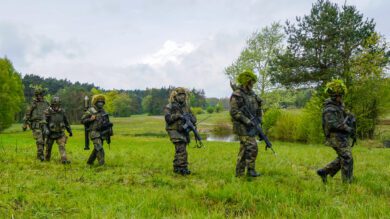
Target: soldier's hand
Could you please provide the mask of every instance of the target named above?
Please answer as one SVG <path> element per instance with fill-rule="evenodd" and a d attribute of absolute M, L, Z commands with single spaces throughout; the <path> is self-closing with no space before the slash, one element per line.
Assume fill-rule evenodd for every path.
<path fill-rule="evenodd" d="M 69 137 L 72 137 L 73 135 L 72 131 L 67 132 L 69 133 Z"/>
<path fill-rule="evenodd" d="M 96 115 L 92 115 L 90 118 L 91 121 L 94 121 L 96 119 Z"/>

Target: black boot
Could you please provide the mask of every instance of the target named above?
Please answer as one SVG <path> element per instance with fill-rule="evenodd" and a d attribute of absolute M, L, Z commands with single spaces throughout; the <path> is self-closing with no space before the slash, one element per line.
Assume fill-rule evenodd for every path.
<path fill-rule="evenodd" d="M 247 176 L 252 177 L 257 177 L 261 176 L 261 174 L 257 172 L 253 169 L 248 169 L 247 174 Z"/>
<path fill-rule="evenodd" d="M 327 177 L 328 173 L 323 169 L 320 169 L 315 172 L 321 177 L 323 183 L 326 184 L 327 182 Z"/>
<path fill-rule="evenodd" d="M 173 172 L 178 174 L 181 173 L 181 168 L 179 167 L 174 167 Z"/>
<path fill-rule="evenodd" d="M 183 168 L 181 174 L 184 175 L 190 175 L 191 173 L 191 171 L 187 168 Z"/>
<path fill-rule="evenodd" d="M 72 163 L 68 160 L 62 160 L 61 163 L 64 164 L 69 164 Z"/>

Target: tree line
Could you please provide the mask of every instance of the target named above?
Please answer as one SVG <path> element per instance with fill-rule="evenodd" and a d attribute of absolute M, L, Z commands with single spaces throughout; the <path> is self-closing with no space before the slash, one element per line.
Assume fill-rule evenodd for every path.
<path fill-rule="evenodd" d="M 280 111 L 273 109 L 281 107 L 280 103 L 276 107 L 274 103 L 275 95 L 286 90 L 307 89 L 312 90 L 309 100 L 305 95 L 299 95 L 304 105 L 302 120 L 303 134 L 300 140 L 307 141 L 322 141 L 321 118 L 322 103 L 326 97 L 324 90 L 326 83 L 336 78 L 343 80 L 349 91 L 344 98 L 347 109 L 351 110 L 357 118 L 359 137 L 373 138 L 379 117 L 390 112 L 390 92 L 389 69 L 390 51 L 385 38 L 375 30 L 375 23 L 373 19 L 368 19 L 353 6 L 345 4 L 339 5 L 327 0 L 319 0 L 313 4 L 309 13 L 292 21 L 288 19 L 285 24 L 275 23 L 254 32 L 248 39 L 245 47 L 235 61 L 225 69 L 225 74 L 233 80 L 245 69 L 252 69 L 257 73 L 259 80 L 256 89 L 265 102 L 265 108 L 269 110 L 269 118 L 277 125 L 276 115 L 285 119 L 289 115 L 281 115 Z M 295 127 L 287 127 L 283 130 L 292 130 L 297 127 L 296 122 L 290 122 Z M 272 130 L 272 124 L 268 121 L 268 128 Z M 286 126 L 286 122 L 280 122 L 281 125 Z"/>

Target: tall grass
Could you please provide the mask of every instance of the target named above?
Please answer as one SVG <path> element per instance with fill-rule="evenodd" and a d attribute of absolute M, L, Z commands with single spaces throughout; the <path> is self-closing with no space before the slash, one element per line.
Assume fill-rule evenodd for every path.
<path fill-rule="evenodd" d="M 69 166 L 60 165 L 58 148 L 53 148 L 53 158 L 51 162 L 40 162 L 35 159 L 36 150 L 30 132 L 20 132 L 20 125 L 15 125 L 0 136 L 0 218 L 170 218 L 224 218 L 228 217 L 251 218 L 283 218 L 288 217 L 305 218 L 386 218 L 390 213 L 390 150 L 367 148 L 364 142 L 354 149 L 356 181 L 350 185 L 342 185 L 339 174 L 324 187 L 314 171 L 334 158 L 335 154 L 330 148 L 317 145 L 277 142 L 273 142 L 277 156 L 263 149 L 264 145 L 260 143 L 259 156 L 257 160 L 257 169 L 264 175 L 257 179 L 241 178 L 234 178 L 234 169 L 239 143 L 205 142 L 206 148 L 202 149 L 188 148 L 190 168 L 193 172 L 192 176 L 184 177 L 173 174 L 172 167 L 174 148 L 167 138 L 155 137 L 136 137 L 135 134 L 149 133 L 161 133 L 164 129 L 163 117 L 134 116 L 130 118 L 114 119 L 114 132 L 111 148 L 105 146 L 107 166 L 101 167 L 90 167 L 85 164 L 90 151 L 83 151 L 83 139 L 82 126 L 74 125 L 74 137 L 70 138 L 67 147 L 68 155 L 72 162 Z M 227 115 L 217 115 L 204 122 L 203 128 Z"/>

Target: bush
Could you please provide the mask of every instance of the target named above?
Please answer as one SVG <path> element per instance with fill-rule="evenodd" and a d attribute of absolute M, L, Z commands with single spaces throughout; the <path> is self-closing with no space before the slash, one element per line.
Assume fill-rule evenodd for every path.
<path fill-rule="evenodd" d="M 204 113 L 202 108 L 200 107 L 192 107 L 191 109 L 193 114 L 196 115 L 203 114 Z"/>
<path fill-rule="evenodd" d="M 313 143 L 320 143 L 324 141 L 324 137 L 322 127 L 322 108 L 324 100 L 323 98 L 317 95 L 313 95 L 311 99 L 306 105 L 303 110 L 301 122 L 298 126 L 298 130 L 297 134 L 299 140 L 306 142 Z"/>
<path fill-rule="evenodd" d="M 262 126 L 265 132 L 266 132 L 273 126 L 274 126 L 278 119 L 281 114 L 281 110 L 277 108 L 271 108 L 264 113 L 263 118 L 263 122 Z"/>
<path fill-rule="evenodd" d="M 206 109 L 207 113 L 209 113 L 210 114 L 214 112 L 214 108 L 211 106 L 210 106 Z"/>
<path fill-rule="evenodd" d="M 219 102 L 215 107 L 214 111 L 217 113 L 218 113 L 224 110 L 223 109 L 223 108 L 221 104 Z"/>
<path fill-rule="evenodd" d="M 299 139 L 298 131 L 298 127 L 301 122 L 302 118 L 302 113 L 299 111 L 280 111 L 280 115 L 277 118 L 276 122 L 269 130 L 269 134 L 272 138 L 285 141 L 297 141 L 302 139 Z"/>

